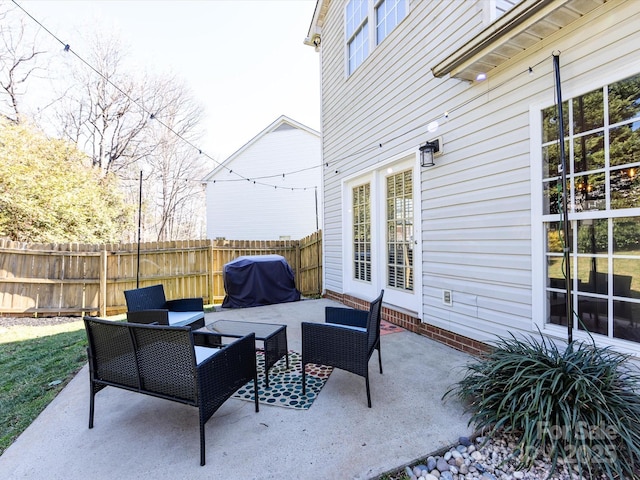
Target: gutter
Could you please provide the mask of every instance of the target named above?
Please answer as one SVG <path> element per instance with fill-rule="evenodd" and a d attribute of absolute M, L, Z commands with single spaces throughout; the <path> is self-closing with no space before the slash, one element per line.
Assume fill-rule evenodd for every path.
<path fill-rule="evenodd" d="M 560 5 L 566 3 L 566 1 L 552 0 L 525 0 L 515 7 L 485 29 L 475 38 L 462 49 L 431 69 L 434 76 L 440 78 L 448 74 L 488 48 L 490 45 L 498 41 L 519 27 L 528 24 L 534 16 L 551 5 L 556 4 L 549 10 L 554 10 Z"/>

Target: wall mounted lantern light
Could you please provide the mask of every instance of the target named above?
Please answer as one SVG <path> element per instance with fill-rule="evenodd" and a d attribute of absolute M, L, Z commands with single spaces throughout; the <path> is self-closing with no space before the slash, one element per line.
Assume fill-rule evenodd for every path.
<path fill-rule="evenodd" d="M 427 142 L 423 145 L 419 147 L 420 155 L 420 162 L 422 167 L 434 166 L 434 154 L 440 151 L 440 143 L 439 138 L 431 142 Z"/>

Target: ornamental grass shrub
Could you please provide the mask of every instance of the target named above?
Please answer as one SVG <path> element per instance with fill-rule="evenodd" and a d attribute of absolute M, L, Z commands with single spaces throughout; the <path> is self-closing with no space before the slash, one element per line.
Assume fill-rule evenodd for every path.
<path fill-rule="evenodd" d="M 590 478 L 603 473 L 610 478 L 637 478 L 640 461 L 640 378 L 636 365 L 632 364 L 628 356 L 594 344 L 575 341 L 564 345 L 562 349 L 550 340 L 532 338 L 524 339 L 499 338 L 490 354 L 467 365 L 466 376 L 444 395 L 454 394 L 467 403 L 471 416 L 470 424 L 486 430 L 489 437 L 501 432 L 514 435 L 518 440 L 519 469 L 530 467 L 535 459 L 545 455 L 551 460 L 554 472 L 559 462 L 572 465 L 580 475 Z"/>

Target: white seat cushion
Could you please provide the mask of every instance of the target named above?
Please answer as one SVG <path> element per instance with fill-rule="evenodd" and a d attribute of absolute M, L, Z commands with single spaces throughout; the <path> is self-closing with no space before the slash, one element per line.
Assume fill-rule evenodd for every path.
<path fill-rule="evenodd" d="M 195 346 L 196 364 L 199 364 L 217 352 L 220 348 L 215 348 L 199 346 Z"/>

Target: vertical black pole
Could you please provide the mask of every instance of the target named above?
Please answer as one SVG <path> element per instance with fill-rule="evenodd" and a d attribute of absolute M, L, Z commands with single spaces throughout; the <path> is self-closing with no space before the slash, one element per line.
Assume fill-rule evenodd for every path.
<path fill-rule="evenodd" d="M 137 251 L 137 265 L 136 284 L 136 288 L 139 288 L 140 263 L 140 253 L 141 231 L 141 215 L 142 193 L 142 171 L 140 171 L 139 184 L 139 200 L 138 223 L 138 228 Z"/>
<path fill-rule="evenodd" d="M 566 308 L 567 328 L 568 342 L 572 343 L 573 315 L 573 310 L 571 292 L 572 283 L 571 279 L 570 246 L 566 244 L 570 240 L 569 231 L 568 211 L 567 172 L 567 165 L 565 153 L 563 106 L 561 90 L 559 55 L 554 53 L 553 58 L 555 77 L 555 81 L 557 100 L 558 127 L 559 131 L 560 151 L 562 174 L 561 178 L 562 186 L 562 206 L 561 219 L 563 226 L 564 243 L 563 247 L 565 270 Z"/>
<path fill-rule="evenodd" d="M 317 250 L 317 270 L 318 290 L 318 294 L 321 295 L 322 293 L 322 278 L 320 264 L 321 266 L 321 251 L 322 243 L 320 240 L 316 246 Z M 319 223 L 318 202 L 318 198 L 317 185 L 314 189 L 315 197 L 316 226 L 316 237 L 319 241 Z"/>
<path fill-rule="evenodd" d="M 314 188 L 315 198 L 315 205 L 316 225 L 316 231 L 319 230 L 319 223 L 318 216 L 319 218 L 318 211 L 318 196 L 317 187 Z"/>

